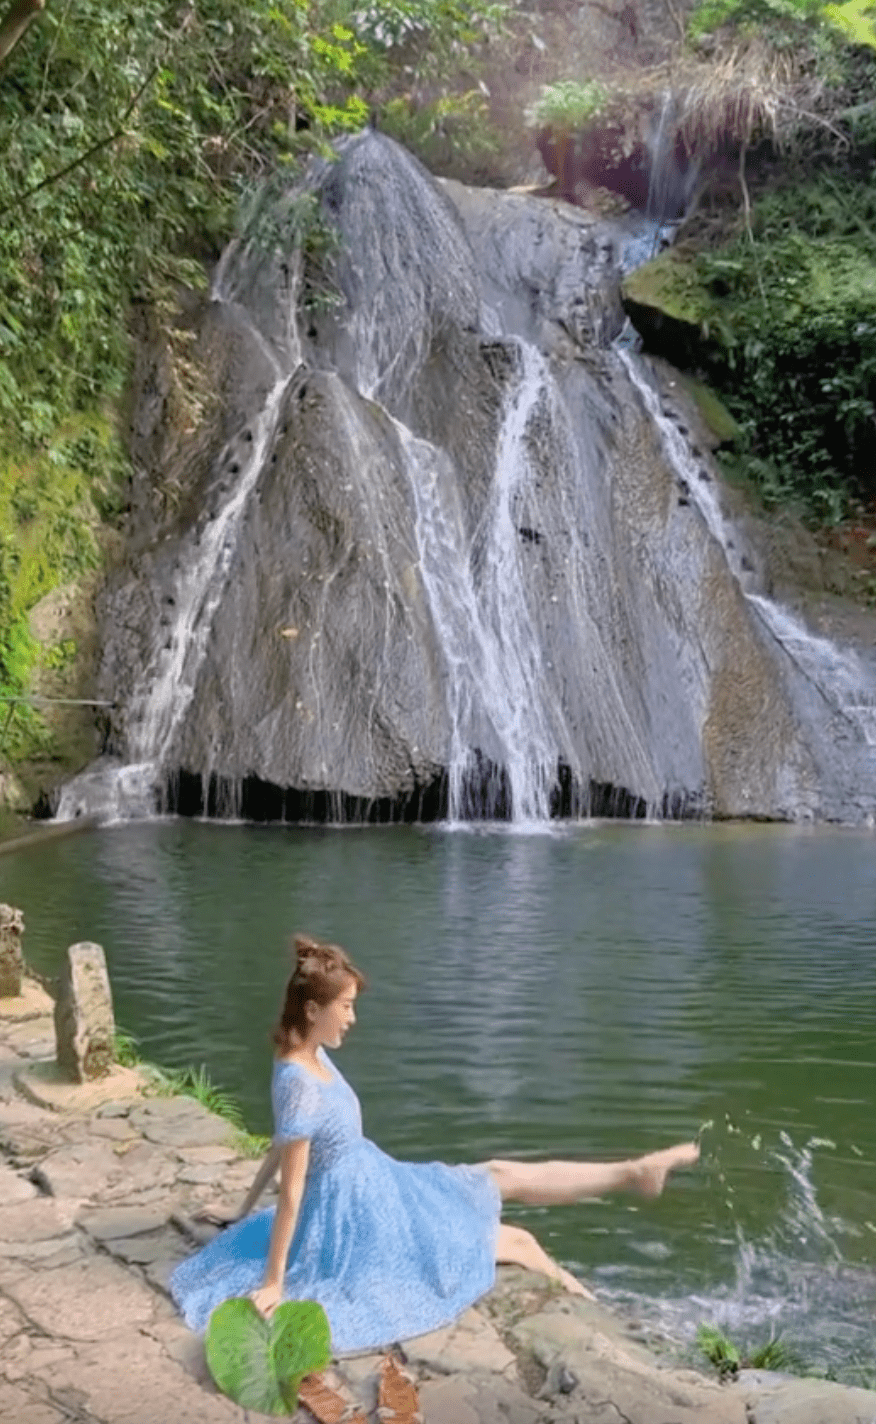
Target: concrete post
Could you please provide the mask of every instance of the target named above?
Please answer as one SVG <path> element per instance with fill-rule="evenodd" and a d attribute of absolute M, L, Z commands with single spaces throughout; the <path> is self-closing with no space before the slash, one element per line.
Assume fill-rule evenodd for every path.
<path fill-rule="evenodd" d="M 82 942 L 69 946 L 58 982 L 58 992 L 54 1012 L 58 1066 L 74 1081 L 80 1083 L 107 1076 L 114 1064 L 114 1018 L 110 986 L 103 949 L 96 943 Z"/>
<path fill-rule="evenodd" d="M 21 942 L 24 926 L 23 914 L 21 910 L 6 904 L 0 904 L 0 997 L 19 997 L 22 991 L 23 961 Z"/>

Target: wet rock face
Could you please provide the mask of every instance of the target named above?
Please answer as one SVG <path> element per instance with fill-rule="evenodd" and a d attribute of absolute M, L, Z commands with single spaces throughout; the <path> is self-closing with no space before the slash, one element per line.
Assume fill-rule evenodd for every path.
<path fill-rule="evenodd" d="M 441 706 L 440 663 L 414 551 L 410 491 L 405 478 L 398 432 L 382 414 L 329 373 L 313 373 L 291 389 L 282 409 L 276 446 L 242 530 L 225 597 L 218 609 L 197 684 L 197 715 L 186 720 L 176 753 L 181 765 L 308 790 L 335 786 L 352 796 L 405 796 L 436 773 L 435 751 L 448 736 Z"/>
<path fill-rule="evenodd" d="M 190 314 L 190 358 L 211 396 L 189 434 L 171 421 L 157 357 L 146 363 L 134 416 L 141 485 L 131 556 L 104 593 L 102 694 L 115 703 L 107 752 L 140 768 L 137 785 L 192 787 L 191 808 L 240 814 L 254 786 L 278 816 L 372 805 L 445 808 L 458 815 L 542 815 L 590 810 L 862 819 L 876 807 L 876 783 L 863 722 L 847 719 L 840 751 L 808 662 L 751 600 L 754 563 L 720 534 L 700 498 L 716 479 L 705 455 L 682 467 L 646 406 L 639 376 L 611 345 L 623 326 L 618 257 L 637 234 L 562 204 L 435 183 L 399 146 L 373 132 L 342 143 L 338 162 L 316 169 L 313 181 L 339 242 L 334 282 L 340 305 L 300 314 L 301 254 L 242 240 L 223 258 L 213 298 Z M 145 488 L 163 479 L 176 493 L 162 514 L 151 511 Z"/>

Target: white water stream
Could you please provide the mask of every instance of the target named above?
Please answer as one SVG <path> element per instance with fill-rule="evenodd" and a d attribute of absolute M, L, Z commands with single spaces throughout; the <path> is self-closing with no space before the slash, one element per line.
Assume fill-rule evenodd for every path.
<path fill-rule="evenodd" d="M 128 708 L 129 763 L 122 768 L 96 768 L 81 774 L 63 788 L 55 818 L 60 821 L 76 819 L 85 807 L 104 823 L 148 816 L 160 805 L 170 746 L 195 693 L 198 675 L 207 651 L 215 614 L 223 597 L 244 512 L 275 434 L 284 395 L 302 356 L 294 315 L 294 301 L 290 299 L 279 353 L 238 305 L 255 339 L 277 376 L 263 407 L 247 425 L 247 457 L 236 460 L 240 467 L 229 497 L 192 535 L 177 561 L 172 591 L 174 618 L 164 643 L 151 663 L 145 666 Z M 228 266 L 238 247 L 230 245 L 218 267 L 211 295 L 215 301 L 235 301 Z M 232 443 L 236 452 L 240 443 L 236 436 L 220 454 L 218 465 L 230 461 Z"/>
<path fill-rule="evenodd" d="M 829 707 L 871 746 L 876 746 L 876 678 L 855 651 L 841 648 L 829 640 L 812 634 L 790 611 L 754 590 L 744 563 L 738 532 L 729 527 L 723 516 L 714 480 L 706 478 L 685 437 L 662 409 L 659 395 L 647 377 L 641 361 L 630 351 L 618 348 L 617 354 L 660 433 L 667 457 L 687 487 L 690 496 L 725 555 L 730 568 L 755 615 Z"/>
<path fill-rule="evenodd" d="M 517 823 L 547 822 L 560 754 L 546 703 L 541 647 L 527 601 L 526 570 L 520 557 L 522 513 L 533 498 L 533 471 L 527 448 L 529 423 L 541 403 L 551 401 L 550 376 L 545 360 L 533 346 L 519 343 L 519 377 L 511 384 L 498 437 L 494 482 L 479 524 L 468 540 L 451 467 L 442 453 L 398 425 L 411 469 L 421 570 L 441 648 L 447 663 L 447 703 L 452 729 L 449 769 L 449 814 L 451 821 L 493 818 L 501 813 L 503 770 L 508 801 L 505 816 Z M 482 758 L 488 758 L 497 771 L 484 790 Z"/>

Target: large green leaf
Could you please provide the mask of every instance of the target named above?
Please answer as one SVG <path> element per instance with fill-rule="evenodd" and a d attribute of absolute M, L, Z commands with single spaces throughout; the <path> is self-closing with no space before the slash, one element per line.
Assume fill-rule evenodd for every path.
<path fill-rule="evenodd" d="M 269 1321 L 264 1318 L 248 1298 L 235 1298 L 222 1303 L 211 1314 L 205 1340 L 206 1359 L 213 1379 L 222 1391 L 244 1408 L 271 1415 L 288 1415 L 297 1408 L 297 1391 L 302 1378 L 306 1375 L 325 1368 L 331 1359 L 330 1327 L 323 1308 L 314 1301 L 286 1302 L 277 1307 Z"/>

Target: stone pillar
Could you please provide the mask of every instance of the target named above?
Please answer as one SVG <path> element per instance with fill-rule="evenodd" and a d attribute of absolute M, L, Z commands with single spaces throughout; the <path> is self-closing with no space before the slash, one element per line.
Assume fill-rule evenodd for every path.
<path fill-rule="evenodd" d="M 6 904 L 0 904 L 0 997 L 19 997 L 22 991 L 23 959 L 21 945 L 24 923 L 22 911 Z"/>
<path fill-rule="evenodd" d="M 103 948 L 96 943 L 82 942 L 69 946 L 58 982 L 58 992 L 54 1011 L 58 1066 L 74 1081 L 79 1083 L 106 1076 L 114 1064 L 114 1019 L 110 987 Z"/>

